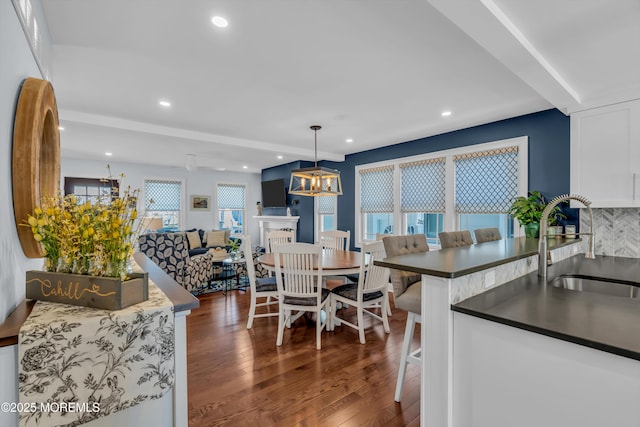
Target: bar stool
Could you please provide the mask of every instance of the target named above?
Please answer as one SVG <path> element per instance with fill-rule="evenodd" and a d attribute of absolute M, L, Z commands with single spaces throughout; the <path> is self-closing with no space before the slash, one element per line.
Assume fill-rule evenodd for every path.
<path fill-rule="evenodd" d="M 403 384 L 408 363 L 421 364 L 421 347 L 414 351 L 410 350 L 416 323 L 421 323 L 421 291 L 422 283 L 420 274 L 394 269 L 390 269 L 390 276 L 394 292 L 394 302 L 396 308 L 407 311 L 407 319 L 399 369 L 394 398 L 395 402 L 400 402 L 402 393 Z M 415 235 L 391 236 L 382 238 L 387 257 L 430 251 L 425 234 L 417 234 Z"/>
<path fill-rule="evenodd" d="M 461 230 L 463 231 L 441 232 L 438 234 L 439 238 L 442 249 L 456 247 L 469 246 L 473 244 L 473 240 L 469 231 L 467 230 Z"/>
<path fill-rule="evenodd" d="M 481 243 L 485 242 L 501 240 L 502 238 L 500 232 L 497 228 L 483 228 L 481 229 L 475 229 L 474 232 L 476 240 L 476 243 Z"/>

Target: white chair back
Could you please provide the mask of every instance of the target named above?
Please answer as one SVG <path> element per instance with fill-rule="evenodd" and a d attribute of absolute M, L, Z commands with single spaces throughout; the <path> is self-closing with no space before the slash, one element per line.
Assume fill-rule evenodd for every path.
<path fill-rule="evenodd" d="M 322 282 L 322 250 L 321 246 L 305 243 L 289 243 L 275 246 L 275 261 L 276 277 L 279 293 L 285 296 L 298 297 L 318 297 L 318 304 L 320 301 Z"/>
<path fill-rule="evenodd" d="M 241 239 L 241 250 L 244 257 L 246 266 L 247 274 L 249 280 L 252 294 L 256 292 L 256 274 L 253 259 L 251 240 L 249 235 L 243 235 L 238 237 Z"/>
<path fill-rule="evenodd" d="M 320 232 L 319 237 L 319 242 L 321 246 L 325 249 L 334 250 L 349 250 L 350 246 L 350 231 L 334 230 L 326 231 Z"/>
<path fill-rule="evenodd" d="M 296 319 L 305 312 L 313 312 L 316 316 L 316 348 L 321 350 L 321 331 L 326 328 L 332 315 L 329 292 L 322 287 L 322 246 L 304 243 L 290 243 L 275 246 L 274 256 L 279 304 L 278 333 L 276 341 L 277 346 L 282 345 L 285 325 L 290 326 L 294 318 L 291 311 L 297 311 Z M 322 315 L 322 309 L 327 310 L 326 316 Z"/>
<path fill-rule="evenodd" d="M 265 243 L 267 253 L 275 252 L 274 248 L 279 245 L 289 243 L 296 243 L 296 238 L 295 231 L 291 230 L 276 230 L 265 233 L 265 238 L 266 242 Z"/>
<path fill-rule="evenodd" d="M 389 281 L 390 272 L 388 268 L 377 266 L 373 261 L 385 259 L 386 255 L 383 241 L 375 241 L 375 242 L 363 245 L 361 250 L 362 254 L 362 259 L 361 268 L 359 276 L 359 294 L 380 291 L 386 294 Z"/>
<path fill-rule="evenodd" d="M 247 329 L 251 329 L 255 318 L 278 316 L 278 311 L 269 311 L 269 306 L 277 304 L 277 287 L 275 282 L 275 278 L 256 278 L 256 274 L 252 250 L 251 239 L 249 235 L 240 236 L 242 243 L 241 248 L 245 261 L 247 274 L 250 285 L 250 305 L 247 324 Z M 266 311 L 256 314 L 257 307 L 264 307 Z M 263 302 L 258 302 L 258 298 L 263 299 L 267 300 Z"/>

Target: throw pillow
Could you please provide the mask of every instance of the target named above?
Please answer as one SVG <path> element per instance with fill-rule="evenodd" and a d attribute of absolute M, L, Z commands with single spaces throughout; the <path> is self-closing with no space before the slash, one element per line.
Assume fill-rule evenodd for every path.
<path fill-rule="evenodd" d="M 187 239 L 189 244 L 190 249 L 198 248 L 202 247 L 202 242 L 201 242 L 199 233 L 196 231 L 192 231 L 194 232 L 186 232 Z"/>
<path fill-rule="evenodd" d="M 209 252 L 212 256 L 215 261 L 218 261 L 223 260 L 229 257 L 229 255 L 226 251 L 225 249 L 218 247 L 219 248 L 215 248 L 209 249 Z"/>
<path fill-rule="evenodd" d="M 211 231 L 206 231 L 206 241 L 208 247 L 215 246 L 224 246 L 227 244 L 226 235 L 226 231 L 222 230 L 215 230 Z"/>

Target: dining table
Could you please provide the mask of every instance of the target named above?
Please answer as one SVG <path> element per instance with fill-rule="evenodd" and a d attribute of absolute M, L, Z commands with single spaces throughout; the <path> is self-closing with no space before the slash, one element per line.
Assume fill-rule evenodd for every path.
<path fill-rule="evenodd" d="M 321 257 L 322 261 L 322 276 L 338 276 L 355 274 L 359 273 L 362 253 L 357 251 L 335 250 L 323 249 Z M 275 253 L 266 253 L 259 256 L 257 260 L 260 263 L 269 271 L 275 271 Z M 314 269 L 317 269 L 317 259 L 314 263 Z"/>
<path fill-rule="evenodd" d="M 360 273 L 361 252 L 343 250 L 323 249 L 321 256 L 322 262 L 322 276 L 326 278 L 328 276 L 344 276 Z M 270 272 L 275 272 L 275 253 L 266 253 L 259 256 L 257 260 Z M 292 317 L 291 322 L 292 322 L 307 312 L 299 312 L 296 316 Z M 317 269 L 317 260 L 314 260 L 314 269 Z"/>

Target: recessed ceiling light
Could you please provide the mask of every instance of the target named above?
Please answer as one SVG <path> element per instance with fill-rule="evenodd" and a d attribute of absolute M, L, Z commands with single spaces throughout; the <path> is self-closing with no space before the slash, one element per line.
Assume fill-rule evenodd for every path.
<path fill-rule="evenodd" d="M 353 143 L 353 139 L 351 138 L 347 138 L 345 141 L 345 142 L 351 144 L 349 143 Z"/>
<path fill-rule="evenodd" d="M 244 169 L 248 169 L 248 166 L 247 165 L 243 165 L 242 168 Z"/>
<path fill-rule="evenodd" d="M 105 155 L 108 156 L 112 156 L 112 153 L 110 152 L 105 152 Z"/>
<path fill-rule="evenodd" d="M 446 117 L 451 116 L 452 112 L 450 111 L 443 111 L 441 114 L 441 116 Z"/>
<path fill-rule="evenodd" d="M 169 107 L 171 106 L 171 102 L 170 102 L 166 100 L 160 100 L 159 103 L 159 105 L 165 107 Z"/>
<path fill-rule="evenodd" d="M 282 155 L 277 155 L 277 159 L 281 159 L 279 160 L 283 159 L 283 156 Z"/>
<path fill-rule="evenodd" d="M 228 21 L 224 17 L 218 16 L 213 16 L 211 20 L 213 24 L 217 27 L 222 28 L 226 28 L 228 25 Z"/>
<path fill-rule="evenodd" d="M 62 131 L 65 129 L 63 126 L 59 126 L 58 128 L 61 132 Z"/>
<path fill-rule="evenodd" d="M 223 167 L 218 167 L 220 168 L 216 168 L 216 170 L 220 171 L 224 171 L 227 169 Z"/>

